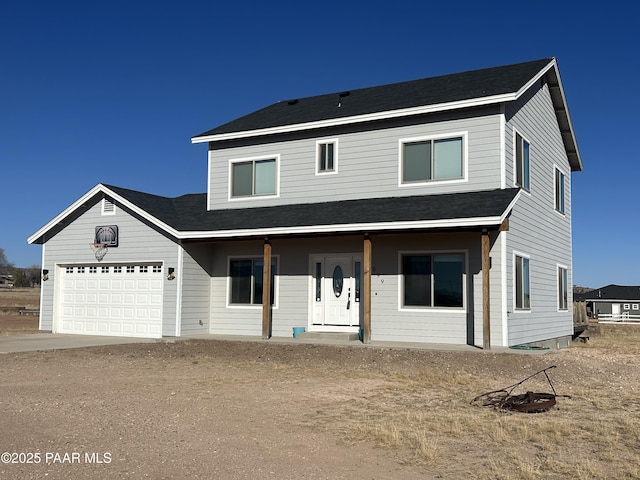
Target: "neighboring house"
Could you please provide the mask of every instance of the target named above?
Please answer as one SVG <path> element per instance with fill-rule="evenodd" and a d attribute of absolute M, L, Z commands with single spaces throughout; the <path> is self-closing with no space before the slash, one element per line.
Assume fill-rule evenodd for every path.
<path fill-rule="evenodd" d="M 14 284 L 12 275 L 0 275 L 0 288 L 13 288 Z"/>
<path fill-rule="evenodd" d="M 640 286 L 631 286 L 609 285 L 579 295 L 575 295 L 574 301 L 585 302 L 588 315 L 603 321 L 611 320 L 613 321 L 640 320 Z"/>
<path fill-rule="evenodd" d="M 40 329 L 58 332 L 151 337 L 207 334 L 290 337 L 295 326 L 318 332 L 360 332 L 362 340 L 505 346 L 533 343 L 567 347 L 572 334 L 571 174 L 582 167 L 555 59 L 549 58 L 525 63 L 279 102 L 194 137 L 191 142 L 208 145 L 207 193 L 170 198 L 99 184 L 28 239 L 43 246 L 42 265 L 49 280 L 43 283 Z M 92 252 L 94 242 L 109 244 L 106 251 Z"/>

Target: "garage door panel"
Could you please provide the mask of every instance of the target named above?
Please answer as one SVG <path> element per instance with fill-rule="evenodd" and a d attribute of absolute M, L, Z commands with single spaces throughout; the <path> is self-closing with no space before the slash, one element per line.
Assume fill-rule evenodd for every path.
<path fill-rule="evenodd" d="M 63 333 L 148 337 L 160 338 L 162 333 L 163 274 L 161 266 L 154 267 L 135 265 L 106 266 L 83 265 L 61 268 L 61 280 L 60 304 L 56 310 L 60 316 L 56 321 L 56 331 Z"/>

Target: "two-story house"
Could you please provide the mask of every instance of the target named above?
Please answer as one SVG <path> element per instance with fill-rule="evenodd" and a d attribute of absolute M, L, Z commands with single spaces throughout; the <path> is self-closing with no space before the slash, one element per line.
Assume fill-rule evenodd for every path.
<path fill-rule="evenodd" d="M 196 136 L 191 141 L 208 145 L 207 193 L 168 198 L 100 183 L 27 240 L 43 245 L 43 282 L 40 328 L 54 332 L 152 337 L 204 334 L 290 337 L 295 326 L 318 332 L 359 332 L 364 340 L 478 345 L 483 347 L 543 343 L 554 347 L 567 346 L 572 333 L 571 173 L 582 167 L 555 58 L 279 102 Z"/>

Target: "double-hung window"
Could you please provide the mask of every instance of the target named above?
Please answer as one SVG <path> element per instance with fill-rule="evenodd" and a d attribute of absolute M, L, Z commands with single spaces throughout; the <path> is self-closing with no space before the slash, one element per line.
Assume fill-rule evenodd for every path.
<path fill-rule="evenodd" d="M 262 258 L 244 258 L 242 259 L 230 259 L 229 264 L 230 289 L 229 296 L 229 305 L 262 305 L 263 288 L 264 284 L 263 280 L 264 262 Z M 270 297 L 272 306 L 274 304 L 275 280 L 275 275 L 277 264 L 276 258 L 272 258 L 271 265 Z"/>
<path fill-rule="evenodd" d="M 562 267 L 558 265 L 558 308 L 561 310 L 568 310 L 568 281 L 567 268 Z"/>
<path fill-rule="evenodd" d="M 277 158 L 268 158 L 264 159 L 256 159 L 237 161 L 231 162 L 231 197 L 236 198 L 258 196 L 276 195 L 277 189 Z"/>
<path fill-rule="evenodd" d="M 401 141 L 401 184 L 407 184 L 443 180 L 462 179 L 464 174 L 464 156 L 463 135 L 450 138 L 426 139 Z"/>
<path fill-rule="evenodd" d="M 516 143 L 515 147 L 516 155 L 515 163 L 516 177 L 516 185 L 528 191 L 530 190 L 530 158 L 529 160 L 530 144 L 520 134 L 516 133 L 515 138 Z"/>
<path fill-rule="evenodd" d="M 515 255 L 515 308 L 518 310 L 529 310 L 531 307 L 530 276 L 529 258 L 519 255 Z"/>
<path fill-rule="evenodd" d="M 316 158 L 317 172 L 318 174 L 329 173 L 333 173 L 337 172 L 337 140 L 326 140 L 322 141 L 318 141 L 317 144 Z"/>
<path fill-rule="evenodd" d="M 463 308 L 464 302 L 465 256 L 461 253 L 429 254 L 402 254 L 401 259 L 402 281 L 402 307 L 421 307 L 425 308 L 440 307 Z"/>
<path fill-rule="evenodd" d="M 565 213 L 565 175 L 560 170 L 556 168 L 555 171 L 555 209 L 560 213 Z"/>

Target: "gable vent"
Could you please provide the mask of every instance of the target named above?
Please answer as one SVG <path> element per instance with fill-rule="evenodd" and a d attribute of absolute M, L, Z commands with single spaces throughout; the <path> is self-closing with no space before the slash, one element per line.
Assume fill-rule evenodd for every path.
<path fill-rule="evenodd" d="M 114 203 L 105 197 L 102 201 L 102 215 L 114 215 L 116 212 L 116 208 Z"/>

